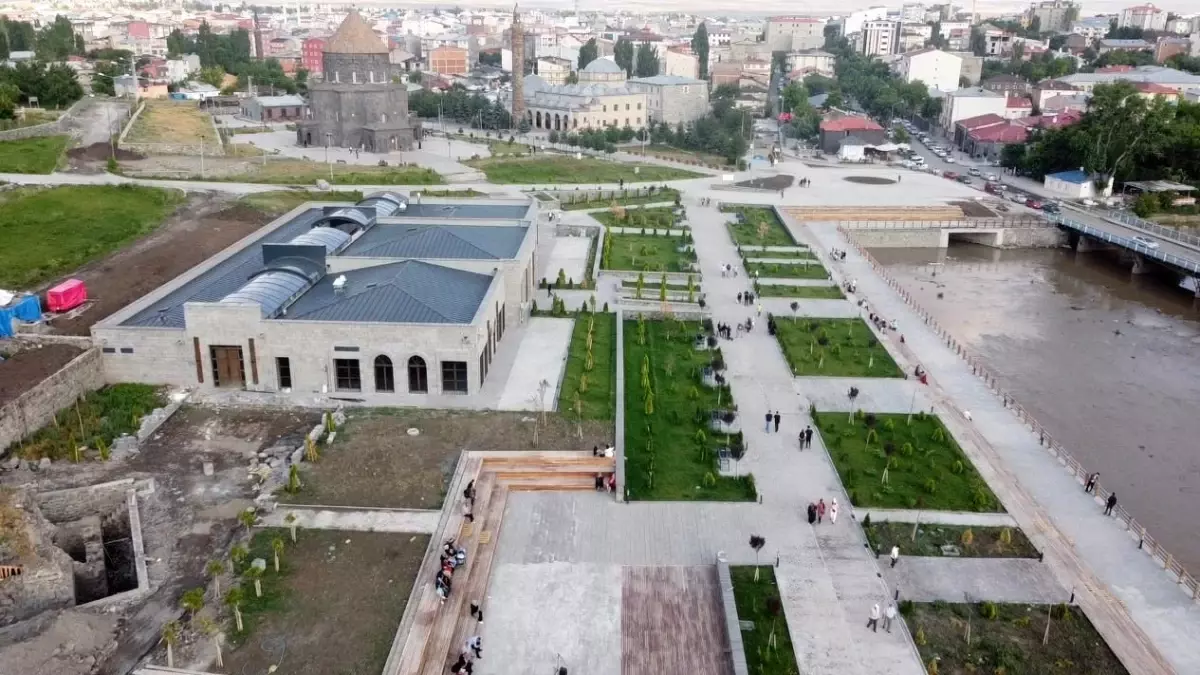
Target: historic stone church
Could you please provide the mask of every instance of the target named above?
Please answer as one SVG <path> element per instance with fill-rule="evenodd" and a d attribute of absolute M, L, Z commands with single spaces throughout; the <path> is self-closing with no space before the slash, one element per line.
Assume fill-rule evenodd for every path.
<path fill-rule="evenodd" d="M 310 117 L 297 124 L 297 143 L 306 147 L 337 146 L 381 153 L 412 148 L 419 133 L 419 124 L 414 124 L 409 115 L 406 84 L 392 81 L 398 69 L 390 63 L 388 48 L 356 10 L 351 10 L 333 36 L 327 41 L 324 53 L 324 80 L 309 86 Z"/>

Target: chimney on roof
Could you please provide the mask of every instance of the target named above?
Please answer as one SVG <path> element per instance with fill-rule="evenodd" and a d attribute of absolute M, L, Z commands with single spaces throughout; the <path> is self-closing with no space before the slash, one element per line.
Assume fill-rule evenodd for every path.
<path fill-rule="evenodd" d="M 335 295 L 343 295 L 347 281 L 345 275 L 339 275 L 332 283 L 333 290 Z"/>

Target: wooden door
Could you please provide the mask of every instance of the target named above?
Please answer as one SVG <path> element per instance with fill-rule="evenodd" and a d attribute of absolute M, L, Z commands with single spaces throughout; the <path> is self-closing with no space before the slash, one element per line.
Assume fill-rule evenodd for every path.
<path fill-rule="evenodd" d="M 242 350 L 240 346 L 210 346 L 212 356 L 215 386 L 225 388 L 243 388 L 245 379 L 244 374 L 244 367 L 242 359 Z"/>

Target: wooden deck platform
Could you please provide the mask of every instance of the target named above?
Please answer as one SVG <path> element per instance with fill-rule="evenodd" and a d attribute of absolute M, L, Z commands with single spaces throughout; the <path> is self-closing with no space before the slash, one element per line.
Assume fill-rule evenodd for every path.
<path fill-rule="evenodd" d="M 393 649 L 402 644 L 401 653 L 389 659 L 383 675 L 443 675 L 458 656 L 466 640 L 478 633 L 478 623 L 469 613 L 469 605 L 486 599 L 496 546 L 510 492 L 536 490 L 594 490 L 596 475 L 615 471 L 615 458 L 595 457 L 586 452 L 549 452 L 507 453 L 473 452 L 464 455 L 462 469 L 446 500 L 443 527 L 434 536 L 433 549 L 422 564 L 416 592 L 410 601 L 413 618 L 403 636 L 398 635 Z M 434 584 L 438 569 L 440 546 L 447 541 L 466 549 L 467 561 L 454 572 L 452 592 L 444 602 L 437 595 Z M 470 479 L 475 481 L 476 497 L 472 521 L 466 518 L 462 490 Z"/>
<path fill-rule="evenodd" d="M 686 673 L 690 675 L 732 675 L 733 671 L 725 628 L 724 612 L 715 565 L 687 566 L 625 567 L 623 573 L 621 642 L 622 646 L 621 675 L 662 675 L 666 673 Z"/>

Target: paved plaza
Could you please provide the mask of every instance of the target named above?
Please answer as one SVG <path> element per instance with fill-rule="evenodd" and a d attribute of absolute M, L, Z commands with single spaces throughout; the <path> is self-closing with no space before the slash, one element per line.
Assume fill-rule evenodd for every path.
<path fill-rule="evenodd" d="M 562 270 L 566 279 L 581 283 L 586 277 L 586 267 L 591 247 L 591 239 L 587 237 L 563 237 L 554 237 L 546 267 L 546 278 L 552 282 L 557 279 L 558 271 Z"/>
<path fill-rule="evenodd" d="M 501 410 L 540 410 L 543 405 L 548 409 L 553 409 L 556 401 L 564 370 L 574 323 L 573 319 L 562 319 L 534 317 L 528 321 L 520 335 L 520 343 L 515 351 L 514 361 L 504 379 L 497 407 Z M 549 384 L 543 400 L 539 401 L 539 385 L 544 381 Z"/>
<path fill-rule="evenodd" d="M 1007 603 L 1049 604 L 1068 602 L 1070 595 L 1069 590 L 1064 589 L 1047 566 L 1036 559 L 1010 558 L 902 557 L 896 568 L 890 568 L 888 556 L 880 556 L 879 565 L 884 568 L 884 577 L 893 588 L 900 590 L 903 598 L 920 602 L 977 602 L 982 600 Z"/>

